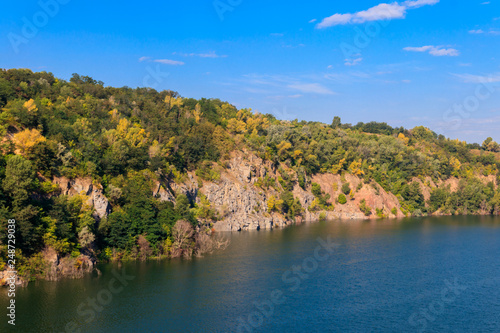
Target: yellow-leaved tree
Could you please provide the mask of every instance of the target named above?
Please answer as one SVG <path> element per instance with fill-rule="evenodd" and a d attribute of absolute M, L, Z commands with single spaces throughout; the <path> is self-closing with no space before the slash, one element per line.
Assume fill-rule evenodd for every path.
<path fill-rule="evenodd" d="M 133 147 L 142 147 L 148 144 L 149 134 L 145 130 L 141 128 L 139 124 L 134 124 L 124 118 L 121 118 L 116 129 L 109 130 L 106 134 L 108 141 L 112 144 L 121 139 L 126 141 Z"/>
<path fill-rule="evenodd" d="M 199 123 L 202 115 L 204 114 L 201 111 L 201 105 L 198 103 L 197 103 L 193 112 L 193 113 L 196 123 Z"/>
<path fill-rule="evenodd" d="M 25 102 L 23 106 L 31 113 L 34 113 L 38 111 L 38 109 L 36 105 L 34 100 L 32 99 L 31 99 L 26 102 Z"/>
<path fill-rule="evenodd" d="M 293 148 L 292 147 L 291 143 L 287 141 L 283 141 L 279 144 L 277 145 L 278 155 L 281 160 L 284 160 L 289 157 L 289 149 Z"/>
<path fill-rule="evenodd" d="M 409 138 L 406 137 L 403 133 L 399 133 L 398 138 L 401 141 L 406 145 L 409 143 Z"/>
<path fill-rule="evenodd" d="M 233 134 L 242 134 L 246 132 L 246 125 L 244 121 L 238 120 L 234 118 L 233 118 L 229 120 L 227 126 L 228 131 Z"/>
<path fill-rule="evenodd" d="M 362 169 L 362 159 L 357 160 L 359 161 L 353 161 L 350 165 L 348 169 L 351 174 L 358 176 L 364 175 L 364 171 Z"/>
<path fill-rule="evenodd" d="M 36 129 L 26 129 L 13 135 L 13 139 L 16 149 L 15 153 L 21 155 L 25 155 L 31 151 L 38 143 L 46 141 L 46 138 Z"/>
<path fill-rule="evenodd" d="M 179 97 L 175 98 L 169 95 L 167 95 L 164 101 L 168 110 L 170 110 L 175 106 L 181 107 L 183 99 Z"/>
<path fill-rule="evenodd" d="M 450 165 L 453 168 L 452 175 L 456 177 L 460 177 L 461 164 L 460 162 L 457 158 L 453 157 L 451 157 L 449 161 Z"/>
<path fill-rule="evenodd" d="M 273 211 L 274 209 L 275 211 L 275 207 L 276 199 L 274 195 L 271 195 L 268 200 L 267 203 L 268 211 L 269 213 Z"/>

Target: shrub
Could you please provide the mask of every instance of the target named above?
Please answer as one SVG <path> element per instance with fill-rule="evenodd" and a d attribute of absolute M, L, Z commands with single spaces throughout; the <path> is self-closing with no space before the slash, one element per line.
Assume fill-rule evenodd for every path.
<path fill-rule="evenodd" d="M 349 194 L 351 190 L 350 188 L 350 184 L 349 183 L 345 183 L 343 184 L 341 189 L 344 194 L 347 195 Z"/>
<path fill-rule="evenodd" d="M 219 180 L 221 176 L 220 173 L 212 168 L 212 163 L 208 161 L 203 161 L 203 162 L 199 169 L 196 170 L 195 174 L 202 179 L 208 181 L 215 181 Z"/>
<path fill-rule="evenodd" d="M 321 186 L 320 185 L 316 183 L 312 183 L 311 185 L 312 187 L 311 191 L 314 196 L 316 197 L 320 197 L 322 194 Z"/>
<path fill-rule="evenodd" d="M 360 203 L 359 208 L 365 215 L 366 216 L 370 216 L 372 212 L 371 208 L 370 207 L 366 205 L 366 202 L 364 198 Z"/>
<path fill-rule="evenodd" d="M 344 194 L 340 194 L 338 197 L 338 203 L 342 205 L 346 204 L 347 202 L 346 196 Z"/>
<path fill-rule="evenodd" d="M 376 215 L 380 218 L 384 218 L 387 216 L 384 213 L 384 212 L 383 208 L 376 208 Z"/>

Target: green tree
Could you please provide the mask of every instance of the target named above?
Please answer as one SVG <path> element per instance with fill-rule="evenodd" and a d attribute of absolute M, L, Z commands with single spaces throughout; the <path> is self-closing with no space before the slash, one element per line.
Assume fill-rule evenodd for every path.
<path fill-rule="evenodd" d="M 5 171 L 5 178 L 3 181 L 2 186 L 4 190 L 10 197 L 12 201 L 12 205 L 15 210 L 20 208 L 27 203 L 30 193 L 35 189 L 35 171 L 31 162 L 27 160 L 23 157 L 18 155 L 14 155 L 7 159 L 7 163 Z"/>
<path fill-rule="evenodd" d="M 339 128 L 341 125 L 341 118 L 339 116 L 335 116 L 333 119 L 331 126 L 331 127 L 335 129 L 335 128 Z"/>

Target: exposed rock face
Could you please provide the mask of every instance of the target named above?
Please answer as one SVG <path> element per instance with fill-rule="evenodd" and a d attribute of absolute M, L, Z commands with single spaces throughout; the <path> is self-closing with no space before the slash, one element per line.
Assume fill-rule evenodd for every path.
<path fill-rule="evenodd" d="M 349 174 L 345 175 L 344 182 L 349 182 L 351 188 L 355 193 L 353 199 L 348 196 L 348 202 L 344 205 L 336 204 L 334 211 L 321 211 L 311 212 L 307 209 L 315 199 L 310 187 L 305 190 L 295 184 L 292 193 L 300 202 L 304 210 L 303 216 L 294 220 L 288 220 L 280 214 L 267 212 L 267 203 L 271 194 L 278 198 L 280 193 L 271 187 L 265 190 L 254 185 L 259 178 L 263 178 L 267 175 L 275 179 L 280 176 L 275 165 L 247 152 L 234 152 L 225 169 L 221 170 L 221 179 L 215 182 L 202 181 L 190 171 L 183 183 L 176 183 L 171 180 L 167 182 L 157 182 L 152 190 L 153 196 L 163 201 L 175 202 L 176 193 L 183 193 L 193 202 L 200 202 L 199 192 L 204 194 L 213 208 L 217 210 L 223 219 L 214 223 L 213 230 L 218 231 L 234 231 L 279 228 L 295 223 L 316 221 L 321 218 L 332 219 L 355 219 L 378 218 L 374 213 L 368 218 L 360 211 L 359 206 L 361 200 L 365 200 L 367 205 L 373 209 L 380 208 L 388 217 L 392 208 L 397 208 L 397 217 L 403 217 L 398 199 L 392 194 L 386 192 L 377 184 L 370 185 L 362 184 L 362 179 Z M 69 195 L 84 195 L 88 197 L 87 203 L 93 207 L 97 218 L 101 219 L 108 216 L 111 211 L 111 207 L 99 184 L 93 184 L 91 178 L 79 178 L 71 180 L 64 177 L 54 177 L 53 182 L 59 185 L 62 194 Z M 326 174 L 319 174 L 312 177 L 311 182 L 318 183 L 326 194 L 330 194 L 332 204 L 338 198 L 343 182 L 340 175 Z M 429 192 L 423 189 L 425 194 L 429 196 Z"/>
<path fill-rule="evenodd" d="M 269 228 L 273 227 L 273 219 L 269 217 L 265 217 L 259 212 L 263 209 L 262 204 L 266 202 L 266 195 L 258 193 L 255 187 L 242 184 L 241 180 L 232 180 L 226 175 L 222 175 L 220 183 L 210 183 L 203 186 L 202 191 L 206 196 L 209 201 L 222 210 L 222 214 L 225 216 L 224 220 L 220 221 L 215 224 L 215 229 L 219 231 L 235 231 L 251 229 Z M 251 174 L 248 168 L 243 173 L 239 174 L 244 182 L 251 182 Z"/>
<path fill-rule="evenodd" d="M 364 198 L 367 205 L 373 208 L 381 208 L 388 217 L 392 208 L 397 208 L 397 217 L 403 217 L 398 199 L 392 194 L 386 192 L 378 185 L 368 185 L 362 184 L 362 180 L 352 175 L 347 175 L 345 180 L 355 192 L 354 198 L 348 198 L 348 202 L 344 205 L 336 204 L 334 211 L 323 211 L 311 212 L 307 209 L 315 199 L 309 187 L 306 191 L 295 184 L 292 192 L 295 198 L 298 198 L 305 211 L 302 217 L 294 221 L 285 219 L 281 214 L 267 214 L 267 201 L 271 195 L 280 196 L 274 189 L 263 190 L 253 185 L 259 177 L 263 177 L 267 174 L 276 179 L 280 176 L 272 164 L 253 155 L 236 154 L 229 162 L 229 168 L 221 173 L 221 180 L 216 183 L 205 183 L 201 190 L 214 206 L 220 208 L 224 214 L 224 219 L 215 223 L 214 227 L 215 231 L 227 231 L 254 230 L 281 227 L 294 223 L 318 221 L 320 217 L 328 219 L 357 219 L 378 218 L 375 214 L 367 218 L 360 210 L 359 205 Z M 312 177 L 311 181 L 319 184 L 324 192 L 331 195 L 330 201 L 334 203 L 341 191 L 342 183 L 340 175 L 326 174 L 319 174 Z M 361 188 L 357 190 L 359 184 Z"/>
<path fill-rule="evenodd" d="M 176 194 L 184 194 L 193 202 L 200 203 L 200 192 L 205 195 L 212 208 L 218 211 L 221 220 L 213 224 L 214 231 L 234 231 L 279 228 L 295 223 L 316 221 L 323 218 L 328 219 L 376 219 L 375 208 L 386 216 L 404 218 L 398 198 L 391 193 L 387 192 L 375 182 L 365 184 L 361 178 L 350 174 L 341 175 L 328 173 L 313 175 L 308 183 L 318 183 L 324 193 L 330 195 L 330 202 L 336 206 L 332 211 L 308 211 L 315 198 L 311 191 L 311 184 L 305 190 L 295 184 L 292 192 L 294 197 L 298 199 L 304 209 L 302 216 L 290 221 L 280 214 L 267 212 L 267 202 L 271 196 L 279 197 L 280 191 L 272 187 L 264 189 L 255 185 L 259 178 L 263 178 L 267 175 L 277 180 L 280 175 L 277 166 L 245 151 L 232 152 L 231 158 L 226 164 L 224 169 L 215 165 L 221 173 L 220 179 L 213 182 L 203 181 L 190 171 L 182 182 L 177 183 L 172 180 L 157 182 L 152 190 L 152 195 L 162 201 L 169 201 L 175 203 Z M 62 177 L 55 177 L 52 181 L 60 186 L 62 195 L 86 195 L 88 199 L 87 203 L 93 206 L 97 219 L 106 218 L 111 211 L 111 207 L 99 184 L 93 184 L 91 178 L 81 178 L 72 180 Z M 418 182 L 426 200 L 430 198 L 431 189 L 436 186 L 442 187 L 449 186 L 453 192 L 458 186 L 459 179 L 453 178 L 435 183 L 429 178 L 422 180 L 415 178 L 412 182 Z M 347 201 L 344 205 L 336 203 L 344 183 L 349 183 L 352 195 L 346 195 Z M 372 214 L 367 218 L 359 207 L 363 199 L 372 210 Z M 483 179 L 485 183 L 496 180 L 494 175 Z M 282 186 L 276 183 L 278 189 Z M 288 169 L 284 164 L 283 169 Z"/>
<path fill-rule="evenodd" d="M 0 286 L 8 286 L 12 283 L 10 279 L 12 275 L 10 272 L 9 274 L 7 269 L 3 271 L 0 271 Z M 16 276 L 14 283 L 17 286 L 25 286 L 28 284 L 28 280 L 17 275 Z"/>
<path fill-rule="evenodd" d="M 43 261 L 44 265 L 43 274 L 43 278 L 50 281 L 56 281 L 64 277 L 75 278 L 81 278 L 87 273 L 91 272 L 94 270 L 96 262 L 95 258 L 83 254 L 75 258 L 68 256 L 61 258 L 54 249 L 49 247 L 43 251 Z M 10 275 L 6 268 L 4 271 L 0 271 L 0 286 L 4 286 L 9 284 L 9 279 Z M 17 276 L 15 284 L 21 286 L 26 286 L 32 276 L 21 277 Z"/>
<path fill-rule="evenodd" d="M 95 259 L 86 255 L 81 255 L 76 258 L 72 258 L 68 256 L 61 258 L 53 248 L 48 248 L 43 251 L 43 258 L 46 266 L 45 271 L 45 279 L 52 281 L 56 281 L 63 277 L 78 278 L 82 277 L 85 274 L 93 271 L 95 264 Z"/>
<path fill-rule="evenodd" d="M 98 218 L 101 219 L 108 216 L 111 211 L 111 207 L 108 200 L 105 196 L 101 184 L 93 184 L 92 179 L 88 178 L 78 178 L 70 180 L 65 177 L 54 177 L 53 183 L 59 185 L 61 190 L 61 194 L 70 196 L 75 195 L 84 195 L 88 197 L 87 203 L 93 207 Z"/>
<path fill-rule="evenodd" d="M 158 182 L 153 190 L 153 196 L 157 198 L 162 201 L 169 201 L 175 203 L 175 197 L 172 192 L 171 188 L 167 185 L 167 189 L 159 182 Z"/>
<path fill-rule="evenodd" d="M 108 216 L 111 211 L 111 208 L 108 199 L 104 196 L 103 191 L 102 189 L 98 188 L 94 188 L 90 199 L 91 205 L 93 205 L 95 209 L 97 216 L 101 219 Z"/>
<path fill-rule="evenodd" d="M 271 195 L 278 195 L 274 189 L 270 189 L 265 191 L 253 185 L 259 177 L 264 177 L 268 174 L 273 177 L 276 177 L 274 167 L 269 163 L 253 155 L 246 155 L 242 154 L 237 154 L 230 160 L 228 169 L 222 172 L 220 181 L 213 183 L 206 183 L 201 190 L 208 200 L 216 206 L 225 218 L 215 223 L 214 228 L 217 231 L 231 231 L 252 230 L 280 228 L 292 223 L 292 221 L 288 221 L 279 214 L 267 214 L 267 201 Z"/>

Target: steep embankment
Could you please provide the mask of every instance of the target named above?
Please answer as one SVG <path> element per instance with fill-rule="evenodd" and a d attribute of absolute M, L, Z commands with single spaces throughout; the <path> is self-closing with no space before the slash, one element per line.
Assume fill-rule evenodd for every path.
<path fill-rule="evenodd" d="M 279 228 L 295 223 L 316 221 L 322 219 L 375 219 L 381 217 L 404 217 L 399 200 L 394 194 L 386 192 L 380 185 L 373 181 L 366 183 L 358 177 L 350 174 L 341 175 L 328 173 L 311 176 L 304 190 L 294 181 L 292 195 L 299 200 L 303 209 L 302 213 L 291 219 L 279 213 L 269 211 L 267 204 L 271 196 L 278 197 L 283 188 L 278 181 L 274 186 L 264 187 L 259 184 L 259 179 L 266 177 L 277 179 L 282 176 L 278 171 L 279 167 L 294 176 L 293 171 L 284 165 L 278 166 L 247 152 L 234 152 L 224 168 L 214 162 L 213 166 L 220 174 L 220 179 L 213 181 L 203 180 L 192 172 L 188 172 L 186 178 L 180 182 L 169 179 L 157 182 L 152 190 L 153 195 L 163 201 L 175 202 L 176 194 L 184 194 L 193 202 L 200 203 L 200 194 L 204 195 L 209 202 L 212 209 L 218 212 L 219 220 L 213 223 L 213 231 L 234 231 Z M 93 207 L 97 220 L 106 217 L 113 209 L 99 184 L 93 184 L 91 178 L 80 178 L 71 180 L 63 177 L 54 177 L 52 181 L 60 187 L 60 194 L 69 195 L 86 195 L 87 203 Z M 311 187 L 312 182 L 319 184 L 324 194 L 330 196 L 329 202 L 333 204 L 333 209 L 318 209 L 312 212 L 309 208 L 315 199 Z M 452 191 L 458 187 L 458 179 L 452 178 L 435 184 L 432 180 L 428 179 L 423 182 L 416 177 L 413 181 L 419 183 L 425 199 L 428 201 L 432 187 L 445 187 L 450 186 Z M 345 183 L 349 184 L 352 193 L 346 195 L 347 201 L 344 205 L 336 202 Z M 368 217 L 359 208 L 363 201 L 372 212 Z M 494 176 L 484 178 L 484 182 L 495 181 Z"/>
<path fill-rule="evenodd" d="M 177 183 L 171 179 L 156 183 L 152 191 L 154 196 L 163 201 L 175 202 L 176 194 L 185 194 L 193 202 L 200 203 L 200 193 L 207 197 L 212 209 L 218 212 L 219 220 L 213 223 L 213 231 L 233 231 L 281 228 L 294 223 L 309 222 L 325 219 L 376 219 L 382 217 L 404 217 L 399 200 L 394 194 L 386 192 L 380 185 L 373 181 L 367 184 L 359 177 L 349 174 L 342 175 L 327 173 L 313 175 L 304 190 L 295 180 L 292 193 L 298 199 L 303 209 L 302 214 L 291 219 L 277 212 L 269 212 L 267 204 L 271 196 L 278 197 L 282 187 L 277 181 L 275 187 L 263 188 L 257 182 L 267 176 L 276 180 L 282 176 L 275 165 L 248 152 L 234 152 L 224 169 L 215 163 L 213 165 L 220 173 L 220 179 L 216 181 L 204 181 L 193 172 L 188 172 L 185 180 Z M 61 188 L 60 193 L 66 195 L 84 195 L 88 197 L 87 203 L 94 208 L 96 218 L 101 219 L 107 216 L 113 209 L 99 184 L 93 184 L 90 178 L 71 179 L 54 177 L 53 182 Z M 419 183 L 425 201 L 429 200 L 432 187 L 448 187 L 455 192 L 459 181 L 456 177 L 435 183 L 429 178 L 424 181 L 416 177 L 413 181 Z M 334 206 L 333 210 L 320 210 L 312 211 L 308 210 L 315 198 L 311 191 L 311 183 L 319 183 L 322 191 L 330 196 L 329 200 Z M 336 199 L 342 192 L 341 188 L 344 183 L 348 183 L 352 191 L 345 204 L 338 203 Z M 363 200 L 372 212 L 368 217 L 359 208 Z M 494 176 L 482 177 L 484 184 L 490 181 L 496 182 Z M 293 175 L 293 171 L 282 165 L 285 170 Z M 378 208 L 379 214 L 375 214 Z"/>

